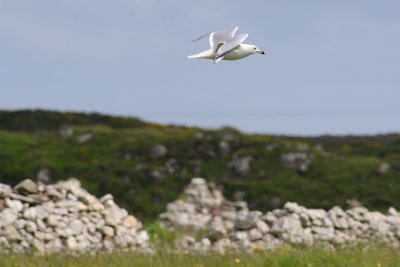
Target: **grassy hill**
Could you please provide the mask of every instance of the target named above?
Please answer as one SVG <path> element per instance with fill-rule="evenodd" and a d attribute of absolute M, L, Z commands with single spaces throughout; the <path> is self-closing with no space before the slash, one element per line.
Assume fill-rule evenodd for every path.
<path fill-rule="evenodd" d="M 330 208 L 335 205 L 346 206 L 346 200 L 356 199 L 369 208 L 385 210 L 390 206 L 400 208 L 400 135 L 396 134 L 364 137 L 350 136 L 339 137 L 325 136 L 311 138 L 244 134 L 234 129 L 224 128 L 217 130 L 171 126 L 148 123 L 135 118 L 106 116 L 108 115 L 35 110 L 0 111 L 0 182 L 13 185 L 26 178 L 37 180 L 38 172 L 45 176 L 50 176 L 52 182 L 74 176 L 81 180 L 84 187 L 97 196 L 109 193 L 113 194 L 119 204 L 145 220 L 151 220 L 164 209 L 166 204 L 175 199 L 193 176 L 201 176 L 220 185 L 228 198 L 244 198 L 252 207 L 263 211 L 278 207 L 287 201 L 296 201 L 308 207 Z M 302 170 L 283 164 L 283 157 L 289 153 L 305 156 L 309 166 Z"/>

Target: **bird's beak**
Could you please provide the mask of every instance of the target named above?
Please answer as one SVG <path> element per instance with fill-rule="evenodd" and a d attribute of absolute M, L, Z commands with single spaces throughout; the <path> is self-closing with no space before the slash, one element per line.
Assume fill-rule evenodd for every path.
<path fill-rule="evenodd" d="M 263 55 L 267 54 L 263 51 L 261 49 L 258 53 Z"/>

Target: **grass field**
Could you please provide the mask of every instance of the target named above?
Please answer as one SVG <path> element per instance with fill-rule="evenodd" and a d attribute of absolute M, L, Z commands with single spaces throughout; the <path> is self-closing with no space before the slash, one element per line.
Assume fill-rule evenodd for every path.
<path fill-rule="evenodd" d="M 92 256 L 85 255 L 79 256 L 70 256 L 57 254 L 46 256 L 22 255 L 0 255 L 0 266 L 27 267 L 65 266 L 78 267 L 87 267 L 91 266 L 100 267 L 107 267 L 114 266 L 118 267 L 137 266 L 164 266 L 168 267 L 189 266 L 197 267 L 243 266 L 264 266 L 295 267 L 299 266 L 310 267 L 326 266 L 329 267 L 375 267 L 400 266 L 400 251 L 387 248 L 355 249 L 346 249 L 333 252 L 313 249 L 305 250 L 299 249 L 282 248 L 276 251 L 247 254 L 205 255 L 192 255 L 180 253 L 167 253 L 160 251 L 152 255 L 147 255 L 135 253 L 115 253 Z"/>

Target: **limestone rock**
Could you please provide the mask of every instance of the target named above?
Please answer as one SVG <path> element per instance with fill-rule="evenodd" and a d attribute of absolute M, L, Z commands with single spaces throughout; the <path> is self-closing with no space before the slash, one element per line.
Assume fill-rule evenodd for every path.
<path fill-rule="evenodd" d="M 159 144 L 157 144 L 152 147 L 151 146 L 149 157 L 150 155 L 150 158 L 156 159 L 164 157 L 168 152 L 167 148 L 163 145 Z"/>
<path fill-rule="evenodd" d="M 147 232 L 143 230 L 142 230 L 140 231 L 139 231 L 136 237 L 136 240 L 137 244 L 142 245 L 146 243 L 149 239 L 149 236 Z"/>
<path fill-rule="evenodd" d="M 34 233 L 36 232 L 38 228 L 35 222 L 31 221 L 26 221 L 24 229 L 28 232 L 33 234 Z"/>
<path fill-rule="evenodd" d="M 58 225 L 61 218 L 62 217 L 52 214 L 48 216 L 47 219 L 47 224 L 53 227 L 57 226 Z"/>
<path fill-rule="evenodd" d="M 276 221 L 274 223 L 271 229 L 271 232 L 274 233 L 290 232 L 297 233 L 301 231 L 303 229 L 300 221 L 298 217 L 291 215 L 287 216 L 285 216 L 280 218 Z"/>
<path fill-rule="evenodd" d="M 50 183 L 51 179 L 51 177 L 50 170 L 46 168 L 43 168 L 39 169 L 39 170 L 37 174 L 37 180 L 42 182 L 46 184 Z"/>
<path fill-rule="evenodd" d="M 150 170 L 149 176 L 156 182 L 163 182 L 161 181 L 165 180 L 166 176 L 164 173 L 159 170 L 152 170 L 151 172 Z"/>
<path fill-rule="evenodd" d="M 247 156 L 243 157 L 239 157 L 235 158 L 228 163 L 227 167 L 233 171 L 236 175 L 241 176 L 247 174 L 250 169 L 250 164 L 252 160 L 252 157 L 250 156 Z"/>
<path fill-rule="evenodd" d="M 377 170 L 380 174 L 384 174 L 388 172 L 390 169 L 390 165 L 388 164 L 389 163 L 383 162 L 379 164 L 377 168 Z"/>
<path fill-rule="evenodd" d="M 0 196 L 1 198 L 5 198 L 10 196 L 12 192 L 12 188 L 8 185 L 2 184 L 0 184 Z"/>
<path fill-rule="evenodd" d="M 251 229 L 248 233 L 248 236 L 250 241 L 254 241 L 262 239 L 263 235 L 263 233 L 259 230 L 256 228 Z"/>
<path fill-rule="evenodd" d="M 38 239 L 34 239 L 32 243 L 33 246 L 36 251 L 37 251 L 41 254 L 44 254 L 46 250 L 45 247 L 45 245 L 43 241 Z"/>
<path fill-rule="evenodd" d="M 393 207 L 390 207 L 388 210 L 387 214 L 390 216 L 397 216 L 399 214 L 397 210 Z"/>
<path fill-rule="evenodd" d="M 83 144 L 89 141 L 93 138 L 94 134 L 92 133 L 86 133 L 84 134 L 80 134 L 76 139 L 79 144 Z"/>
<path fill-rule="evenodd" d="M 287 167 L 298 171 L 303 172 L 307 171 L 311 163 L 311 160 L 307 154 L 302 152 L 298 152 L 300 153 L 288 153 L 281 155 L 280 159 L 283 164 Z"/>
<path fill-rule="evenodd" d="M 257 220 L 256 223 L 256 228 L 263 234 L 265 234 L 269 232 L 269 228 L 268 223 L 267 225 L 264 221 L 260 220 Z"/>
<path fill-rule="evenodd" d="M 110 226 L 104 226 L 102 229 L 103 234 L 110 237 L 113 237 L 115 233 L 114 230 L 114 228 Z"/>
<path fill-rule="evenodd" d="M 81 220 L 77 219 L 71 221 L 68 226 L 72 233 L 72 234 L 76 236 L 77 235 L 81 234 L 84 230 L 84 225 Z"/>
<path fill-rule="evenodd" d="M 78 244 L 75 238 L 71 236 L 69 237 L 68 237 L 66 242 L 67 246 L 68 249 L 71 250 L 76 250 L 78 248 Z"/>
<path fill-rule="evenodd" d="M 8 242 L 14 241 L 16 240 L 20 240 L 22 237 L 20 233 L 19 232 L 16 227 L 10 224 L 9 224 L 5 226 L 4 229 L 3 233 L 6 238 L 7 238 Z"/>
<path fill-rule="evenodd" d="M 230 150 L 230 146 L 228 142 L 224 140 L 223 140 L 218 143 L 219 150 L 221 155 L 225 156 L 229 154 L 231 149 Z"/>
<path fill-rule="evenodd" d="M 18 214 L 16 210 L 10 208 L 6 208 L 0 212 L 0 226 L 5 225 L 11 224 L 15 222 L 17 220 L 18 216 Z"/>
<path fill-rule="evenodd" d="M 284 206 L 284 209 L 291 213 L 300 213 L 302 211 L 300 206 L 296 203 L 291 202 L 287 202 Z"/>
<path fill-rule="evenodd" d="M 14 200 L 7 198 L 5 200 L 6 206 L 17 212 L 21 212 L 23 208 L 23 203 L 19 200 Z"/>
<path fill-rule="evenodd" d="M 122 223 L 125 227 L 130 228 L 134 228 L 138 225 L 138 221 L 134 216 L 130 215 L 128 215 L 128 216 L 124 218 Z"/>
<path fill-rule="evenodd" d="M 210 224 L 207 238 L 214 242 L 226 236 L 227 232 L 227 231 L 225 228 L 224 222 L 221 216 L 216 216 L 212 221 Z"/>
<path fill-rule="evenodd" d="M 62 138 L 66 139 L 73 135 L 74 131 L 74 129 L 70 127 L 66 128 L 59 129 L 61 130 L 59 132 Z"/>
<path fill-rule="evenodd" d="M 257 211 L 251 211 L 253 212 L 245 213 L 239 213 L 237 218 L 235 222 L 235 228 L 237 229 L 246 230 L 252 228 L 256 225 L 257 221 L 260 220 L 262 213 Z"/>
<path fill-rule="evenodd" d="M 31 180 L 30 179 L 26 179 L 21 182 L 14 187 L 14 190 L 21 194 L 25 195 L 29 194 L 33 194 L 37 192 L 37 184 Z"/>

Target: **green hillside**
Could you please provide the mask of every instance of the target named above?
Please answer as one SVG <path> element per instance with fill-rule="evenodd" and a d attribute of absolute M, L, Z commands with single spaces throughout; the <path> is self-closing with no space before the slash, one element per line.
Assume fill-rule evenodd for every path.
<path fill-rule="evenodd" d="M 52 181 L 74 177 L 82 181 L 84 187 L 97 196 L 109 193 L 114 195 L 118 203 L 142 219 L 151 220 L 165 208 L 165 204 L 175 199 L 193 176 L 200 176 L 215 182 L 224 189 L 227 198 L 242 198 L 250 203 L 250 207 L 265 211 L 280 206 L 287 201 L 296 201 L 308 207 L 330 208 L 335 205 L 346 206 L 346 200 L 356 199 L 368 208 L 384 210 L 391 206 L 400 207 L 400 134 L 360 137 L 348 136 L 342 137 L 326 136 L 313 138 L 244 134 L 230 128 L 216 130 L 162 125 L 145 122 L 135 118 L 115 117 L 105 115 L 37 110 L 0 111 L 0 182 L 14 185 L 25 178 L 37 180 L 39 170 L 42 177 L 50 176 Z M 298 157 L 295 161 L 306 166 L 297 168 L 284 163 L 286 154 Z"/>

